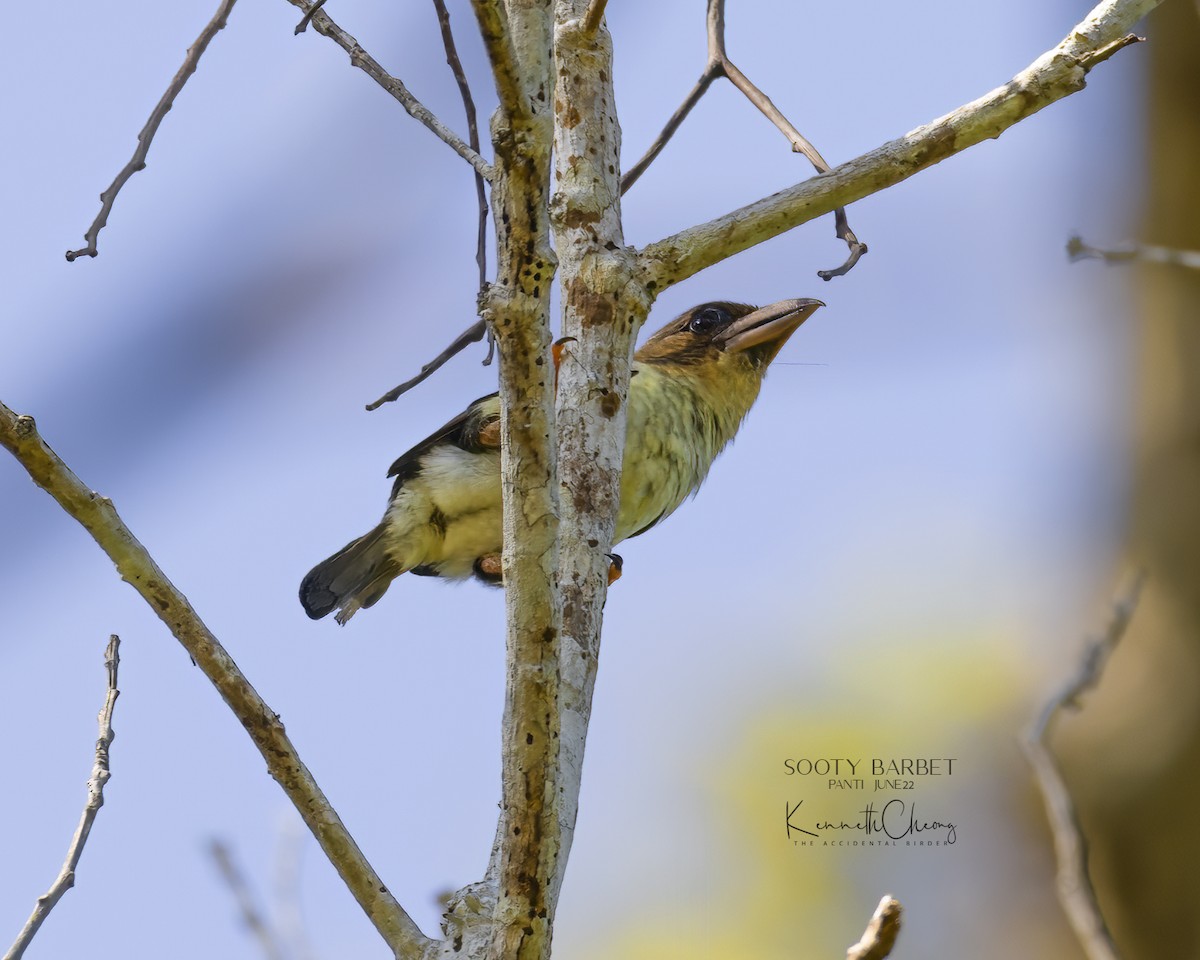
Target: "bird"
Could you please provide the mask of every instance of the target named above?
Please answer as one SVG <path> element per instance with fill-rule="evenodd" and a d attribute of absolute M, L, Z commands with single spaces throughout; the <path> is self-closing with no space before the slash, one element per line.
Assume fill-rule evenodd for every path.
<path fill-rule="evenodd" d="M 723 301 L 703 303 L 686 311 L 659 329 L 635 352 L 628 395 L 626 437 L 614 544 L 646 532 L 676 510 L 702 483 L 717 455 L 730 443 L 757 397 L 766 371 L 787 340 L 823 303 L 812 298 L 785 299 L 762 307 Z M 302 580 L 299 596 L 308 617 L 318 620 L 337 610 L 336 621 L 343 625 L 359 610 L 373 606 L 401 573 L 501 583 L 502 507 L 500 472 L 500 399 L 496 392 L 480 399 L 400 457 L 390 467 L 387 476 L 395 480 L 382 522 L 314 567 Z M 620 558 L 610 553 L 613 570 L 619 576 Z"/>

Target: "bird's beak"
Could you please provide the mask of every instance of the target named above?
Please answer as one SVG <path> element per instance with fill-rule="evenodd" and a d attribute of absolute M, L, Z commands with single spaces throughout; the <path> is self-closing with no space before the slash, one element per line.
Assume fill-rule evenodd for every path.
<path fill-rule="evenodd" d="M 801 324 L 819 308 L 825 305 L 821 300 L 800 298 L 782 300 L 760 308 L 736 320 L 720 334 L 719 338 L 726 351 L 739 352 L 764 343 L 776 341 L 780 347 Z"/>

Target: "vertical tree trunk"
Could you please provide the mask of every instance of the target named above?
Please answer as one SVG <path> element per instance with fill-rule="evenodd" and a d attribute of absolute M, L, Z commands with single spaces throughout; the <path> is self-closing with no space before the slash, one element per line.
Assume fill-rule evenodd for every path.
<path fill-rule="evenodd" d="M 1116 684 L 1126 686 L 1118 714 L 1106 724 L 1106 740 L 1090 739 L 1088 755 L 1075 760 L 1105 773 L 1089 777 L 1082 798 L 1085 827 L 1092 833 L 1096 879 L 1116 939 L 1127 957 L 1195 956 L 1200 950 L 1200 926 L 1196 921 L 1197 865 L 1200 861 L 1200 820 L 1192 814 L 1200 783 L 1200 271 L 1143 264 L 1136 273 L 1140 357 L 1134 497 L 1130 535 L 1132 559 L 1148 566 L 1149 586 L 1114 669 Z M 1200 13 L 1193 2 L 1163 4 L 1150 19 L 1150 73 L 1146 90 L 1147 158 L 1146 211 L 1141 241 L 1189 249 L 1200 249 Z"/>

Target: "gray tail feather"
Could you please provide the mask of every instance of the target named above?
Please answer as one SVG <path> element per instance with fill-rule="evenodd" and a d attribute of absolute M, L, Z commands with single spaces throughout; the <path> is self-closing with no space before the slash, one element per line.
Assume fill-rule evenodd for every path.
<path fill-rule="evenodd" d="M 382 597 L 393 579 L 405 571 L 404 567 L 390 556 L 384 545 L 384 530 L 382 524 L 358 538 L 313 568 L 305 577 L 300 585 L 299 596 L 306 613 L 311 619 L 321 619 L 337 608 L 342 608 L 336 618 L 343 625 L 358 609 L 369 607 Z"/>

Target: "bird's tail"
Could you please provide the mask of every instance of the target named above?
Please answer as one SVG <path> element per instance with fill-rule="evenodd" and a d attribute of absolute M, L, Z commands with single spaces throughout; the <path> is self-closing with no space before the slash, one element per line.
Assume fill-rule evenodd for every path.
<path fill-rule="evenodd" d="M 370 607 L 382 597 L 393 579 L 408 569 L 390 555 L 384 540 L 384 525 L 380 525 L 358 538 L 313 568 L 302 581 L 299 593 L 300 600 L 308 616 L 319 620 L 340 607 L 336 619 L 339 624 L 345 624 L 358 609 Z"/>

